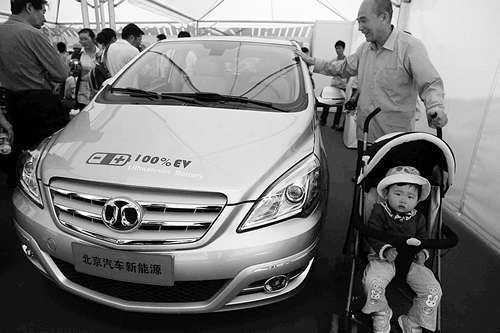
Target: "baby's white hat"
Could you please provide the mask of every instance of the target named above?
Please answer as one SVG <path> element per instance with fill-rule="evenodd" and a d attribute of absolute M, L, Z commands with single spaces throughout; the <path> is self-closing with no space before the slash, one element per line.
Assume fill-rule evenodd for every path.
<path fill-rule="evenodd" d="M 420 196 L 418 201 L 422 201 L 426 199 L 430 192 L 430 184 L 428 180 L 420 175 L 420 172 L 415 168 L 411 166 L 398 166 L 390 169 L 388 171 L 385 178 L 380 181 L 377 187 L 377 192 L 382 198 L 386 198 L 387 192 L 387 188 L 391 185 L 399 183 L 406 183 L 420 185 L 421 187 L 421 191 Z"/>

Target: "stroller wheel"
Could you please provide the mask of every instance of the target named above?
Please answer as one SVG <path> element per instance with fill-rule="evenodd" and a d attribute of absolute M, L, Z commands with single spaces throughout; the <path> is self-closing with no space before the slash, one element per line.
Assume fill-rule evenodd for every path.
<path fill-rule="evenodd" d="M 337 314 L 333 314 L 332 317 L 331 323 L 331 327 L 329 333 L 357 333 L 358 331 L 358 327 L 354 321 L 350 318 L 345 315 L 341 316 Z"/>

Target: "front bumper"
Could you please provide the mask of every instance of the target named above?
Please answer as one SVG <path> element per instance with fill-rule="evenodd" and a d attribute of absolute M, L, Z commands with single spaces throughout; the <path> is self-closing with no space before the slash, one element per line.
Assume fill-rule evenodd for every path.
<path fill-rule="evenodd" d="M 203 301 L 185 302 L 166 302 L 132 301 L 86 287 L 65 274 L 59 263 L 64 262 L 73 266 L 71 244 L 75 242 L 92 246 L 103 246 L 95 242 L 69 234 L 60 229 L 53 221 L 53 217 L 47 208 L 41 209 L 36 206 L 18 190 L 13 195 L 14 211 L 14 224 L 28 258 L 39 270 L 63 289 L 90 300 L 123 310 L 129 311 L 159 313 L 197 313 L 230 310 L 264 305 L 285 299 L 296 293 L 310 271 L 318 243 L 321 213 L 319 206 L 307 219 L 294 219 L 265 228 L 240 234 L 233 231 L 251 207 L 250 203 L 227 209 L 222 219 L 234 221 L 219 226 L 211 241 L 207 241 L 202 246 L 178 250 L 168 247 L 164 250 L 149 251 L 144 249 L 137 251 L 168 254 L 175 256 L 175 282 L 196 281 L 203 285 L 203 281 L 224 280 L 222 286 L 209 298 Z M 296 272 L 285 288 L 279 292 L 267 293 L 254 283 L 282 274 L 290 274 Z M 119 284 L 119 281 L 107 280 Z"/>

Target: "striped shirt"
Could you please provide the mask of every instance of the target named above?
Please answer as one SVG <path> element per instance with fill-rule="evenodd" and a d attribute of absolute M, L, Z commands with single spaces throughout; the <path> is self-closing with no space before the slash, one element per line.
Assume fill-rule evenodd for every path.
<path fill-rule="evenodd" d="M 11 15 L 8 20 L 0 25 L 0 80 L 4 87 L 12 91 L 39 90 L 51 90 L 52 86 L 51 82 L 64 82 L 69 72 L 67 65 L 63 63 L 56 49 L 51 44 L 46 36 L 38 29 L 34 28 L 17 15 Z"/>
<path fill-rule="evenodd" d="M 383 111 L 371 120 L 367 141 L 372 142 L 383 135 L 394 132 L 405 132 L 414 130 L 414 124 L 413 120 L 416 111 L 417 93 L 421 98 L 429 114 L 433 113 L 438 110 L 444 111 L 444 91 L 442 79 L 432 64 L 422 43 L 414 37 L 406 33 L 398 31 L 394 28 L 383 46 L 378 49 L 374 43 L 366 42 L 361 45 L 355 53 L 340 61 L 328 61 L 315 59 L 314 72 L 329 75 L 339 75 L 346 77 L 357 75 L 360 97 L 358 101 L 357 138 L 362 141 L 363 123 L 369 113 L 379 106 Z"/>

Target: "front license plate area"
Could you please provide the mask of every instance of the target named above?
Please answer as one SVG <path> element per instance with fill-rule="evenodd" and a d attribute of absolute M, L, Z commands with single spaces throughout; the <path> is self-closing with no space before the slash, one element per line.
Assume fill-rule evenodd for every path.
<path fill-rule="evenodd" d="M 72 247 L 75 270 L 82 273 L 114 280 L 136 283 L 153 285 L 172 286 L 174 283 L 174 257 L 169 255 L 135 253 L 127 251 L 112 250 L 95 246 L 90 246 L 77 243 L 72 243 Z"/>

